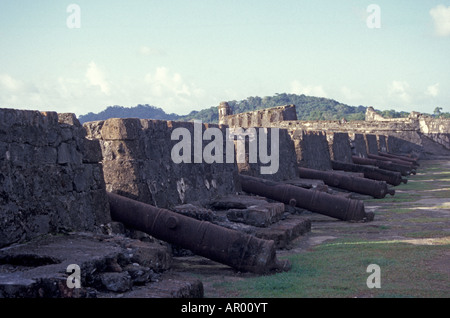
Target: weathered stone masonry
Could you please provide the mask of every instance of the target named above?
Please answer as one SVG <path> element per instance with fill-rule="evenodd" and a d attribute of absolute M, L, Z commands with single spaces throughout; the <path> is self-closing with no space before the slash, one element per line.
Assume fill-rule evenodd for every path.
<path fill-rule="evenodd" d="M 449 120 L 428 118 L 414 112 L 409 119 L 385 120 L 369 112 L 366 122 L 299 122 L 295 115 L 295 106 L 291 105 L 242 114 L 233 115 L 224 102 L 219 108 L 222 125 L 201 124 L 200 134 L 208 128 L 219 128 L 225 141 L 227 125 L 243 127 L 265 127 L 271 135 L 274 128 L 279 128 L 279 170 L 276 175 L 260 175 L 261 161 L 250 164 L 247 144 L 246 163 L 226 163 L 226 145 L 223 150 L 224 163 L 195 163 L 194 140 L 191 149 L 191 164 L 175 164 L 171 157 L 171 150 L 180 141 L 170 138 L 176 128 L 185 128 L 193 137 L 196 132 L 195 123 L 133 119 L 112 119 L 80 125 L 74 114 L 0 109 L 0 249 L 0 265 L 0 297 L 16 297 L 20 295 L 28 297 L 76 297 L 65 286 L 66 264 L 80 262 L 82 270 L 94 274 L 84 276 L 83 286 L 88 286 L 80 293 L 88 296 L 90 287 L 107 292 L 124 292 L 153 297 L 154 286 L 140 290 L 138 286 L 143 286 L 153 280 L 152 273 L 164 271 L 170 267 L 171 259 L 168 247 L 143 236 L 144 242 L 122 237 L 79 233 L 66 236 L 49 236 L 44 234 L 75 232 L 99 232 L 114 227 L 113 233 L 124 233 L 123 226 L 111 222 L 106 190 L 147 203 L 246 232 L 261 238 L 274 240 L 279 248 L 284 248 L 295 238 L 311 228 L 302 216 L 290 214 L 288 206 L 281 203 L 269 203 L 266 199 L 234 194 L 241 191 L 238 175 L 244 174 L 276 180 L 297 179 L 298 166 L 329 171 L 331 160 L 351 162 L 351 155 L 363 156 L 380 151 L 421 154 L 426 147 L 432 150 L 449 149 Z M 25 268 L 23 273 L 16 270 L 8 272 L 13 263 L 24 264 L 30 260 L 37 264 Z M 64 252 L 67 241 L 77 246 L 76 253 Z M 201 283 L 195 281 L 196 295 L 202 295 Z M 304 184 L 305 180 L 298 180 L 298 187 L 309 187 Z M 202 140 L 202 149 L 209 144 L 210 140 Z M 30 244 L 13 244 L 30 240 Z M 261 130 L 257 129 L 257 138 L 261 137 Z M 203 203 L 213 203 L 208 209 Z M 328 191 L 325 187 L 319 191 Z"/>
<path fill-rule="evenodd" d="M 28 240 L 43 234 L 74 230 L 79 231 L 96 231 L 102 223 L 110 222 L 108 203 L 105 191 L 100 149 L 98 142 L 85 139 L 85 131 L 73 114 L 58 114 L 54 112 L 40 113 L 42 112 L 8 109 L 0 109 L 0 247 L 24 240 Z"/>
<path fill-rule="evenodd" d="M 372 107 L 368 108 L 365 121 L 299 121 L 295 116 L 295 105 L 281 106 L 267 110 L 262 110 L 233 115 L 229 107 L 224 104 L 219 108 L 223 110 L 219 119 L 223 123 L 231 126 L 254 127 L 275 127 L 285 129 L 291 132 L 300 130 L 310 132 L 320 132 L 330 135 L 337 133 L 348 133 L 351 141 L 354 155 L 365 157 L 369 153 L 377 151 L 387 151 L 402 154 L 414 153 L 423 157 L 428 154 L 447 153 L 450 149 L 450 119 L 439 119 L 428 117 L 413 111 L 408 118 L 385 119 L 376 113 Z"/>
<path fill-rule="evenodd" d="M 102 148 L 106 187 L 107 191 L 119 194 L 161 208 L 169 208 L 189 202 L 200 201 L 207 201 L 219 196 L 240 191 L 239 182 L 237 177 L 238 171 L 236 162 L 226 163 L 226 147 L 224 142 L 223 155 L 223 163 L 205 164 L 202 158 L 201 163 L 195 163 L 194 140 L 194 124 L 190 122 L 179 122 L 152 120 L 126 119 L 109 119 L 105 121 L 85 123 L 85 127 L 89 138 L 99 140 Z M 192 137 L 191 146 L 191 163 L 174 164 L 171 157 L 171 150 L 181 140 L 171 140 L 172 132 L 177 128 L 186 128 Z M 220 126 L 203 124 L 201 128 L 202 135 L 206 128 L 216 128 L 221 129 L 225 141 L 225 128 Z M 207 145 L 211 141 L 203 141 L 203 147 Z"/>

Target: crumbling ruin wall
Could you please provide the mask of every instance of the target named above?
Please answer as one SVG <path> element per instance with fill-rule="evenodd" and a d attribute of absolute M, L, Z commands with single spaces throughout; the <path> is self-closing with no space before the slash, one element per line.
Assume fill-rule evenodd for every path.
<path fill-rule="evenodd" d="M 414 152 L 419 153 L 423 152 L 423 144 L 422 135 L 415 121 L 409 120 L 407 121 L 376 121 L 372 122 L 360 121 L 345 122 L 335 121 L 288 121 L 277 124 L 279 127 L 291 129 L 299 129 L 309 131 L 325 131 L 328 133 L 343 132 L 349 134 L 351 138 L 358 135 L 353 141 L 354 147 L 354 155 L 365 157 L 368 151 L 371 152 L 375 151 L 375 144 L 373 137 L 369 137 L 370 149 L 367 149 L 367 145 L 359 147 L 359 134 L 365 139 L 363 135 L 378 135 L 394 137 L 392 140 L 402 140 L 406 143 L 401 147 L 392 143 L 391 152 L 408 153 Z"/>
<path fill-rule="evenodd" d="M 450 119 L 436 118 L 430 117 L 417 112 L 411 112 L 407 118 L 397 118 L 387 119 L 376 113 L 372 107 L 369 107 L 366 112 L 366 121 L 373 124 L 379 124 L 375 122 L 380 122 L 386 125 L 386 127 L 390 127 L 394 123 L 398 125 L 404 125 L 404 129 L 397 129 L 402 127 L 400 126 L 396 126 L 396 134 L 387 134 L 408 141 L 420 146 L 423 145 L 423 142 L 418 142 L 418 136 L 412 133 L 404 135 L 404 131 L 415 131 L 420 134 L 422 134 L 439 144 L 450 150 Z M 405 151 L 417 151 L 417 146 L 411 145 L 407 146 Z M 393 150 L 400 147 L 396 146 Z M 413 137 L 411 138 L 404 138 L 406 137 Z"/>
<path fill-rule="evenodd" d="M 366 117 L 364 121 L 321 121 L 317 120 L 311 121 L 298 121 L 295 114 L 295 105 L 287 105 L 274 108 L 239 114 L 223 116 L 222 122 L 234 127 L 276 127 L 291 130 L 316 131 L 323 131 L 329 133 L 339 132 L 353 134 L 385 136 L 387 142 L 380 144 L 378 140 L 376 146 L 372 136 L 369 137 L 368 152 L 373 154 L 377 146 L 377 151 L 384 151 L 397 152 L 400 154 L 413 153 L 420 154 L 425 151 L 424 146 L 429 144 L 428 140 L 423 141 L 423 135 L 450 150 L 450 119 L 438 119 L 426 116 L 416 112 L 412 112 L 407 118 L 398 118 L 386 119 L 376 113 L 372 107 L 367 108 Z M 439 152 L 438 147 L 427 147 L 426 151 L 430 153 Z M 391 149 L 389 149 L 387 136 L 391 137 Z M 399 144 L 402 140 L 406 141 L 404 145 Z"/>
<path fill-rule="evenodd" d="M 189 202 L 209 200 L 221 195 L 233 193 L 240 190 L 236 161 L 227 164 L 226 153 L 226 143 L 223 142 L 222 156 L 222 163 L 206 163 L 204 158 L 196 156 L 195 146 L 196 134 L 200 134 L 201 151 L 212 142 L 201 137 L 207 128 L 216 128 L 221 134 L 224 142 L 226 139 L 226 130 L 224 126 L 202 124 L 189 122 L 178 122 L 154 120 L 131 119 L 111 119 L 83 124 L 90 139 L 95 139 L 100 141 L 103 156 L 103 166 L 107 190 L 160 208 L 168 208 Z M 188 142 L 190 146 L 189 163 L 185 162 L 175 163 L 172 157 L 172 150 L 183 141 Z M 178 128 L 187 133 L 186 139 L 177 135 L 172 141 L 172 133 Z M 184 151 L 177 151 L 176 155 L 183 155 Z"/>
<path fill-rule="evenodd" d="M 287 106 L 282 106 L 243 113 L 225 116 L 221 121 L 225 124 L 231 127 L 240 127 L 244 128 L 253 127 L 270 127 L 275 124 L 280 122 L 287 121 L 297 120 L 296 109 L 295 105 L 285 105 Z"/>
<path fill-rule="evenodd" d="M 441 145 L 450 150 L 450 119 L 437 119 L 426 117 L 420 117 L 419 121 L 420 131 L 429 138 L 435 142 Z"/>
<path fill-rule="evenodd" d="M 102 168 L 100 164 L 101 154 L 98 143 L 85 139 L 85 131 L 73 114 L 59 114 L 55 112 L 42 113 L 37 111 L 6 109 L 0 109 L 0 248 L 13 243 L 31 239 L 44 234 L 70 230 L 85 231 L 95 231 L 102 224 L 110 221 Z"/>

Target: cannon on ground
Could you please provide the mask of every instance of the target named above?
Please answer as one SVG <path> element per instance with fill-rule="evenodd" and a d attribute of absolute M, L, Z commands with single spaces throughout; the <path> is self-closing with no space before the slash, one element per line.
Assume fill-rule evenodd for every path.
<path fill-rule="evenodd" d="M 400 172 L 402 176 L 407 176 L 413 173 L 413 170 L 409 167 L 388 161 L 372 159 L 359 157 L 357 156 L 352 156 L 352 159 L 355 164 L 374 166 L 376 166 L 382 169 L 391 171 L 395 171 Z"/>
<path fill-rule="evenodd" d="M 290 270 L 290 261 L 281 261 L 276 258 L 276 249 L 275 242 L 271 240 L 264 240 L 238 231 L 225 228 L 205 221 L 201 221 L 164 209 L 159 208 L 112 193 L 108 193 L 111 215 L 112 219 L 134 229 L 142 231 L 156 238 L 192 251 L 193 253 L 232 267 L 237 270 L 262 274 L 274 271 L 283 271 Z"/>
<path fill-rule="evenodd" d="M 390 185 L 397 186 L 401 184 L 402 182 L 406 184 L 408 179 L 402 177 L 401 173 L 396 171 L 391 171 L 379 168 L 375 166 L 362 165 L 332 160 L 332 169 L 337 170 L 352 172 L 363 173 L 364 178 L 375 180 L 384 181 Z"/>
<path fill-rule="evenodd" d="M 299 168 L 299 177 L 309 179 L 318 179 L 323 180 L 325 184 L 357 193 L 369 195 L 375 198 L 384 198 L 388 194 L 395 195 L 395 190 L 388 187 L 386 182 L 358 177 L 330 171 L 324 171 L 305 168 Z"/>
<path fill-rule="evenodd" d="M 363 201 L 345 198 L 317 190 L 311 189 L 307 189 L 288 184 L 263 179 L 240 174 L 240 178 L 242 190 L 248 193 L 257 195 L 314 212 L 342 220 L 347 221 L 372 221 L 374 217 L 373 212 L 366 213 L 364 207 Z"/>
<path fill-rule="evenodd" d="M 406 161 L 402 160 L 393 158 L 390 158 L 382 156 L 372 154 L 368 154 L 368 158 L 371 159 L 379 160 L 389 162 L 402 165 L 407 167 L 413 171 L 414 169 L 414 172 L 416 167 L 413 163 Z"/>
<path fill-rule="evenodd" d="M 384 152 L 378 152 L 378 155 L 381 156 L 388 158 L 397 159 L 404 160 L 402 161 L 410 162 L 415 166 L 417 167 L 420 166 L 420 165 L 417 160 L 417 159 L 404 156 L 396 155 L 390 153 Z"/>

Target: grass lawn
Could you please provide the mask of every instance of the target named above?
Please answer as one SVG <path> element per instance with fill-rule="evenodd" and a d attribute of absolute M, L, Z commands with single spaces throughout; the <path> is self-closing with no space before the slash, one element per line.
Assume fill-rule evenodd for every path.
<path fill-rule="evenodd" d="M 403 184 L 396 187 L 396 194 L 380 200 L 365 200 L 365 205 L 375 209 L 375 222 L 358 225 L 339 223 L 313 225 L 310 235 L 331 235 L 335 239 L 310 247 L 304 252 L 286 254 L 293 266 L 290 271 L 267 276 L 249 277 L 213 282 L 212 287 L 223 295 L 254 298 L 286 298 L 315 297 L 324 298 L 347 297 L 402 297 L 427 298 L 450 297 L 450 174 L 449 163 L 444 161 L 424 161 L 418 171 L 417 175 L 410 176 L 408 184 Z M 371 273 L 366 270 L 370 264 L 379 265 L 381 273 L 380 278 L 381 288 L 368 288 L 367 281 Z"/>

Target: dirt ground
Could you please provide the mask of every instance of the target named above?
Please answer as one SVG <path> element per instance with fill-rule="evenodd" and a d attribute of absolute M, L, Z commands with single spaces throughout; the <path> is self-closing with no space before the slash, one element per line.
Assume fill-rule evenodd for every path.
<path fill-rule="evenodd" d="M 444 252 L 427 261 L 427 266 L 436 272 L 447 275 L 447 281 L 450 281 L 450 160 L 435 160 L 431 161 L 421 161 L 417 174 L 408 177 L 408 183 L 395 187 L 396 195 L 379 200 L 364 196 L 356 197 L 364 200 L 366 211 L 372 211 L 376 214 L 374 221 L 366 223 L 348 223 L 317 214 L 304 214 L 312 220 L 311 232 L 299 238 L 292 243 L 289 249 L 281 250 L 277 252 L 278 257 L 285 257 L 296 254 L 307 253 L 315 246 L 343 239 L 379 242 L 383 241 L 402 242 L 419 246 L 434 245 L 442 245 L 448 247 Z M 226 266 L 211 261 L 204 258 L 196 257 L 181 257 L 174 260 L 173 270 L 189 276 L 193 276 L 200 279 L 204 284 L 205 297 L 230 297 L 229 291 L 221 289 L 217 283 L 237 281 L 256 276 L 248 273 L 238 273 Z"/>

